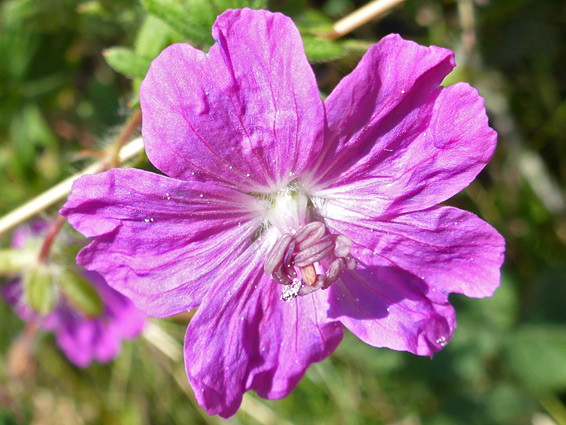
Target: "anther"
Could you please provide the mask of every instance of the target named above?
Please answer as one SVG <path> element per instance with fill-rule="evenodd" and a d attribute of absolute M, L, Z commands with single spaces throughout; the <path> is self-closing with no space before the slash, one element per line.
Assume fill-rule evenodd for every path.
<path fill-rule="evenodd" d="M 303 283 L 308 286 L 312 286 L 316 282 L 317 276 L 316 271 L 313 265 L 311 263 L 309 266 L 303 267 L 300 268 L 301 272 L 301 275 Z"/>
<path fill-rule="evenodd" d="M 337 257 L 345 257 L 349 254 L 351 249 L 352 243 L 351 239 L 347 235 L 336 235 L 335 240 L 334 255 Z"/>
<path fill-rule="evenodd" d="M 271 250 L 267 255 L 264 264 L 264 271 L 267 275 L 271 275 L 278 266 L 282 261 L 293 236 L 289 234 L 285 234 L 280 237 Z"/>
<path fill-rule="evenodd" d="M 334 282 L 347 270 L 352 270 L 357 266 L 357 262 L 350 253 L 352 245 L 351 239 L 345 235 L 329 234 L 325 236 L 327 230 L 323 222 L 311 222 L 294 234 L 284 233 L 277 241 L 267 255 L 264 265 L 264 272 L 271 276 L 274 281 L 284 286 L 281 297 L 285 301 L 289 301 L 299 296 L 306 295 L 320 289 L 326 289 Z M 322 274 L 317 274 L 317 270 L 326 267 L 326 272 Z"/>
<path fill-rule="evenodd" d="M 271 275 L 273 279 L 274 280 L 278 283 L 285 285 L 289 285 L 293 282 L 289 276 L 286 272 L 283 266 L 279 266 Z"/>
<path fill-rule="evenodd" d="M 327 272 L 326 273 L 326 278 L 327 278 L 329 282 L 333 282 L 337 280 L 339 278 L 346 268 L 346 261 L 342 258 L 337 258 L 331 263 Z"/>
<path fill-rule="evenodd" d="M 302 229 L 295 235 L 295 239 L 297 242 L 297 247 L 299 251 L 301 251 L 311 246 L 319 241 L 325 233 L 326 229 L 323 223 L 319 222 L 311 222 Z"/>
<path fill-rule="evenodd" d="M 333 251 L 334 245 L 331 239 L 327 238 L 328 239 L 323 239 L 316 244 L 300 252 L 295 256 L 294 261 L 294 265 L 298 267 L 303 267 L 307 265 L 312 264 L 325 258 Z"/>

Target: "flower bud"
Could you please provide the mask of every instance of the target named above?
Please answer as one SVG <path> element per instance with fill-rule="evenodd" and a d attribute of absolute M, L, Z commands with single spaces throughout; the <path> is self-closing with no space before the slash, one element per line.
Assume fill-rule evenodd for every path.
<path fill-rule="evenodd" d="M 60 272 L 59 281 L 61 289 L 71 304 L 86 315 L 90 317 L 97 317 L 101 315 L 103 308 L 103 303 L 99 294 L 89 281 L 83 276 L 68 269 L 65 269 Z"/>
<path fill-rule="evenodd" d="M 30 268 L 24 272 L 23 277 L 24 296 L 27 303 L 33 310 L 42 315 L 48 314 L 56 306 L 58 299 L 58 294 L 54 287 L 51 271 L 47 266 L 40 264 Z"/>

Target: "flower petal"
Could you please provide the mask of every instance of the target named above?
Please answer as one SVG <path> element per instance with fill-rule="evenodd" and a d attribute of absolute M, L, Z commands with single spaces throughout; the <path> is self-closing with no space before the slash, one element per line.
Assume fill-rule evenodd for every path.
<path fill-rule="evenodd" d="M 262 220 L 261 204 L 257 199 L 228 189 L 205 183 L 180 181 L 136 169 L 115 169 L 101 174 L 84 176 L 73 184 L 73 191 L 61 212 L 78 231 L 96 240 L 81 251 L 76 259 L 78 263 L 103 275 L 110 286 L 129 297 L 139 308 L 152 315 L 167 316 L 198 306 L 209 285 L 209 279 L 217 273 L 220 265 L 235 257 L 249 245 Z"/>
<path fill-rule="evenodd" d="M 281 287 L 264 275 L 262 263 L 266 249 L 265 244 L 243 254 L 217 281 L 189 325 L 185 342 L 185 360 L 189 380 L 199 403 L 211 414 L 229 417 L 238 409 L 245 391 L 253 389 L 262 397 L 272 399 L 284 397 L 293 390 L 311 363 L 321 361 L 334 351 L 343 336 L 342 326 L 337 321 L 327 320 L 324 297 L 306 296 L 288 302 L 280 301 Z"/>
<path fill-rule="evenodd" d="M 355 204 L 358 212 L 369 217 L 376 217 L 423 209 L 433 206 L 447 199 L 467 186 L 483 168 L 493 154 L 496 143 L 496 134 L 489 126 L 482 99 L 475 90 L 463 82 L 444 89 L 437 87 L 454 64 L 451 51 L 434 47 L 427 48 L 404 40 L 395 35 L 385 38 L 367 53 L 354 71 L 342 81 L 325 102 L 329 125 L 329 133 L 335 138 L 329 140 L 329 152 L 322 156 L 318 187 L 311 191 L 313 195 L 334 200 L 346 207 Z"/>
<path fill-rule="evenodd" d="M 505 242 L 502 236 L 491 226 L 471 213 L 450 207 L 434 207 L 427 210 L 400 215 L 387 222 L 369 221 L 360 221 L 355 224 L 329 219 L 329 226 L 333 232 L 342 233 L 351 237 L 354 242 L 353 255 L 361 261 L 368 264 L 399 268 L 420 278 L 431 288 L 444 293 L 461 293 L 469 297 L 487 297 L 492 295 L 500 283 L 500 270 L 504 257 Z"/>
<path fill-rule="evenodd" d="M 199 179 L 220 181 L 245 191 L 257 191 L 261 188 L 279 188 L 284 186 L 306 167 L 320 149 L 324 115 L 322 103 L 313 72 L 306 58 L 299 32 L 290 19 L 280 14 L 244 9 L 227 11 L 217 18 L 211 33 L 216 42 L 206 54 L 186 44 L 177 44 L 169 47 L 154 61 L 140 89 L 140 100 L 144 116 L 142 133 L 148 157 L 154 165 L 169 176 L 187 180 Z"/>
<path fill-rule="evenodd" d="M 328 316 L 339 320 L 353 333 L 365 342 L 373 346 L 408 351 L 418 355 L 431 355 L 442 348 L 451 337 L 455 326 L 455 313 L 445 294 L 434 294 L 429 298 L 427 285 L 414 276 L 399 269 L 360 263 L 354 271 L 344 273 L 339 281 L 332 284 L 330 288 L 330 308 Z"/>

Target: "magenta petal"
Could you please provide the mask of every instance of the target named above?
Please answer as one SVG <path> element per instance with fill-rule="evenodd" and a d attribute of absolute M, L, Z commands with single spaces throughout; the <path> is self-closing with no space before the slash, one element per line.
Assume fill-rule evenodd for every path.
<path fill-rule="evenodd" d="M 375 346 L 407 351 L 420 355 L 431 355 L 435 352 L 441 350 L 451 337 L 455 326 L 455 313 L 445 294 L 429 294 L 427 285 L 415 276 L 395 268 L 360 264 L 354 271 L 345 273 L 341 279 L 330 287 L 330 306 L 329 317 L 338 319 L 353 333 L 366 343 Z"/>
<path fill-rule="evenodd" d="M 338 321 L 328 319 L 322 301 L 314 296 L 302 297 L 287 303 L 280 300 L 281 288 L 264 275 L 262 262 L 264 250 L 259 247 L 256 252 L 247 252 L 219 278 L 189 325 L 185 342 L 185 361 L 189 380 L 199 403 L 211 414 L 229 417 L 238 409 L 245 391 L 253 389 L 262 397 L 272 399 L 284 397 L 293 390 L 311 363 L 321 361 L 334 351 L 342 338 L 342 327 Z"/>
<path fill-rule="evenodd" d="M 345 78 L 325 103 L 328 114 L 330 132 L 336 135 L 330 142 L 329 158 L 323 162 L 319 175 L 319 189 L 313 191 L 313 195 L 330 199 L 348 208 L 355 200 L 359 212 L 370 217 L 376 217 L 423 209 L 433 206 L 449 198 L 467 186 L 483 168 L 493 154 L 496 143 L 496 134 L 489 126 L 482 99 L 474 88 L 462 83 L 444 89 L 436 87 L 453 65 L 450 51 L 433 47 L 425 48 L 395 36 L 386 38 L 367 53 L 354 72 Z M 367 84 L 368 90 L 361 90 Z"/>
<path fill-rule="evenodd" d="M 290 19 L 280 14 L 246 9 L 226 11 L 218 18 L 211 32 L 216 42 L 206 54 L 186 44 L 173 45 L 163 51 L 153 63 L 140 89 L 140 99 L 144 117 L 142 133 L 148 157 L 154 165 L 169 176 L 187 180 L 199 179 L 220 181 L 247 191 L 256 190 L 260 187 L 282 187 L 305 168 L 320 148 L 324 116 L 322 103 L 313 72 L 306 58 L 299 32 Z"/>
<path fill-rule="evenodd" d="M 431 95 L 454 66 L 453 53 L 449 50 L 434 46 L 426 47 L 404 40 L 398 34 L 391 34 L 369 49 L 352 73 L 344 77 L 324 102 L 328 123 L 328 131 L 325 150 L 316 173 L 316 180 L 325 186 L 357 163 L 359 168 L 364 162 L 366 156 L 377 148 L 379 153 L 390 146 L 379 138 L 393 131 L 411 133 L 417 131 L 421 114 L 418 109 Z M 409 128 L 399 128 L 399 122 L 413 120 Z"/>
<path fill-rule="evenodd" d="M 365 221 L 354 224 L 329 219 L 330 226 L 334 231 L 349 235 L 354 241 L 353 255 L 363 263 L 382 266 L 399 268 L 420 278 L 431 288 L 444 293 L 461 293 L 469 297 L 490 297 L 499 285 L 500 279 L 500 268 L 504 258 L 505 241 L 499 233 L 491 226 L 471 213 L 450 207 L 435 207 L 427 210 L 400 215 L 387 222 Z"/>
<path fill-rule="evenodd" d="M 206 183 L 180 181 L 136 169 L 115 169 L 101 174 L 85 176 L 75 182 L 72 193 L 61 212 L 75 228 L 88 237 L 97 237 L 94 241 L 80 252 L 76 260 L 90 270 L 95 270 L 104 276 L 111 286 L 132 299 L 136 305 L 147 313 L 158 316 L 171 315 L 197 306 L 209 286 L 210 277 L 217 272 L 219 265 L 241 252 L 248 245 L 262 220 L 260 201 L 247 195 Z"/>

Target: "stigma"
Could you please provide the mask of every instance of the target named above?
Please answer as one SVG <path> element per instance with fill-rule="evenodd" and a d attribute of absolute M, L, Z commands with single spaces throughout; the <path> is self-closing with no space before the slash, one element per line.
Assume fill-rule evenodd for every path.
<path fill-rule="evenodd" d="M 307 295 L 320 289 L 326 289 L 341 276 L 345 270 L 353 270 L 358 263 L 350 254 L 352 243 L 351 239 L 345 235 L 339 234 L 330 234 L 324 224 L 319 221 L 312 221 L 294 233 L 286 232 L 281 235 L 267 255 L 264 264 L 264 272 L 273 279 L 275 283 L 285 285 L 280 300 L 289 301 L 299 296 Z"/>

